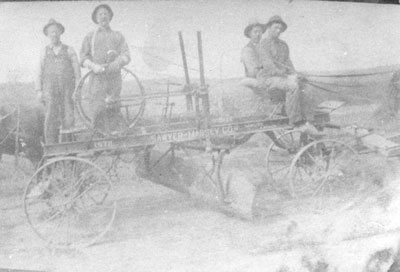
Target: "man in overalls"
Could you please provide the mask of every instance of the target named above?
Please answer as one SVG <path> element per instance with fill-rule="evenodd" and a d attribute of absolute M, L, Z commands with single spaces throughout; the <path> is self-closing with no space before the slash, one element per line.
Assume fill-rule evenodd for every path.
<path fill-rule="evenodd" d="M 70 129 L 74 124 L 74 106 L 72 96 L 74 89 L 80 78 L 80 68 L 78 59 L 76 54 L 72 47 L 66 45 L 61 42 L 60 36 L 64 33 L 65 29 L 63 25 L 51 18 L 43 29 L 44 34 L 49 38 L 50 44 L 46 46 L 41 56 L 38 74 L 35 84 L 35 90 L 37 91 L 39 100 L 44 103 L 46 108 L 45 119 L 45 128 L 44 135 L 46 144 L 53 144 L 58 142 L 59 132 L 60 125 L 64 129 Z"/>
<path fill-rule="evenodd" d="M 124 37 L 121 33 L 110 28 L 110 22 L 113 17 L 113 12 L 108 5 L 103 4 L 96 7 L 92 14 L 92 20 L 99 26 L 96 30 L 89 33 L 84 39 L 80 53 L 81 63 L 82 66 L 88 68 L 94 72 L 89 79 L 89 85 L 91 100 L 90 104 L 92 120 L 92 125 L 95 129 L 102 125 L 103 119 L 109 117 L 108 115 L 119 115 L 119 107 L 117 102 L 111 112 L 109 106 L 113 101 L 119 101 L 122 86 L 121 69 L 130 62 L 130 56 L 129 49 Z M 108 112 L 105 116 L 104 112 Z"/>

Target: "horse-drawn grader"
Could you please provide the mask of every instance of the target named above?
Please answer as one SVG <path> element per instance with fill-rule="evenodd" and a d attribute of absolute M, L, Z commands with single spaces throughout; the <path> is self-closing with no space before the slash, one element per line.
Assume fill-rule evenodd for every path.
<path fill-rule="evenodd" d="M 36 234 L 52 246 L 82 246 L 92 244 L 100 239 L 110 228 L 117 212 L 117 199 L 110 196 L 115 183 L 110 176 L 112 167 L 123 154 L 133 154 L 141 160 L 136 169 L 137 175 L 151 180 L 155 177 L 160 178 L 159 183 L 163 183 L 162 175 L 156 174 L 158 166 L 165 162 L 169 171 L 177 171 L 175 164 L 181 154 L 190 155 L 191 151 L 208 154 L 211 159 L 210 167 L 204 174 L 218 193 L 214 196 L 225 206 L 233 205 L 236 200 L 231 191 L 232 175 L 225 172 L 223 162 L 232 150 L 248 141 L 255 134 L 265 134 L 272 140 L 266 154 L 266 167 L 269 174 L 268 179 L 288 192 L 290 198 L 304 200 L 316 199 L 340 203 L 356 195 L 362 185 L 354 180 L 354 174 L 348 168 L 362 158 L 364 150 L 380 151 L 388 156 L 397 156 L 400 151 L 399 145 L 373 134 L 368 130 L 356 128 L 346 128 L 350 141 L 326 137 L 316 139 L 291 127 L 287 117 L 275 111 L 250 116 L 228 117 L 213 116 L 210 110 L 209 90 L 205 80 L 201 34 L 197 32 L 200 79 L 198 84 L 192 84 L 189 76 L 182 34 L 179 35 L 186 83 L 179 91 L 152 92 L 145 89 L 137 76 L 127 69 L 123 70 L 125 79 L 131 87 L 129 94 L 122 94 L 120 101 L 113 101 L 119 108 L 119 113 L 111 120 L 106 120 L 97 128 L 92 127 L 93 121 L 86 108 L 89 102 L 85 84 L 91 72 L 83 76 L 77 88 L 76 108 L 85 127 L 61 132 L 61 143 L 44 146 L 44 155 L 42 163 L 28 182 L 24 195 L 24 209 L 30 225 Z M 341 106 L 341 102 L 325 101 L 315 111 L 315 118 L 318 129 L 342 129 L 330 123 L 330 112 Z M 157 99 L 165 102 L 160 115 L 156 120 L 149 117 L 154 110 L 152 103 Z M 186 102 L 184 114 L 176 115 L 173 110 L 181 106 L 172 101 L 177 96 Z M 96 160 L 103 156 L 115 157 L 111 166 L 100 167 Z M 179 183 L 179 173 L 174 176 Z"/>

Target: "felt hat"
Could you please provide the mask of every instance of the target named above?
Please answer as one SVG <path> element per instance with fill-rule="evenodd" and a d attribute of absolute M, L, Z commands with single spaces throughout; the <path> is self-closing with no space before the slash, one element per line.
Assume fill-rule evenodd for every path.
<path fill-rule="evenodd" d="M 110 14 L 110 20 L 112 20 L 113 16 L 113 12 L 111 8 L 106 4 L 102 4 L 98 6 L 93 10 L 92 14 L 92 18 L 93 22 L 96 22 L 94 23 L 98 24 L 96 17 L 98 10 L 102 8 L 106 9 Z"/>
<path fill-rule="evenodd" d="M 64 26 L 60 23 L 53 19 L 50 19 L 48 23 L 44 26 L 43 31 L 44 34 L 47 35 L 47 31 L 48 27 L 52 26 L 50 25 L 54 25 L 58 26 L 61 32 L 61 34 L 63 34 L 65 30 Z"/>
<path fill-rule="evenodd" d="M 272 24 L 277 23 L 281 24 L 283 28 L 282 27 L 282 32 L 283 32 L 287 29 L 287 25 L 280 16 L 276 15 L 274 15 L 274 17 L 273 15 L 265 25 L 265 28 L 268 29 Z"/>
<path fill-rule="evenodd" d="M 244 30 L 244 35 L 248 38 L 250 38 L 250 33 L 254 27 L 261 27 L 262 31 L 262 33 L 265 33 L 266 29 L 265 25 L 258 22 L 259 21 L 255 21 L 253 22 L 248 24 Z"/>

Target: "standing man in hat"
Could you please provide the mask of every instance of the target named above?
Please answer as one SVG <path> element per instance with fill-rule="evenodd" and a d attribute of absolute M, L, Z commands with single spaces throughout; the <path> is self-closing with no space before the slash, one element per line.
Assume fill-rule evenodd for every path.
<path fill-rule="evenodd" d="M 60 37 L 64 33 L 65 29 L 63 25 L 51 18 L 43 29 L 44 34 L 49 38 L 50 44 L 46 46 L 41 55 L 38 75 L 35 84 L 35 90 L 37 91 L 39 100 L 44 103 L 46 108 L 45 119 L 45 140 L 46 144 L 53 144 L 58 142 L 59 129 L 61 125 L 65 129 L 70 129 L 74 124 L 74 106 L 72 96 L 75 88 L 80 78 L 80 67 L 78 58 L 73 48 L 62 43 Z"/>
<path fill-rule="evenodd" d="M 93 124 L 93 128 L 98 128 L 99 123 L 103 122 L 101 113 L 104 113 L 111 101 L 116 101 L 120 98 L 120 94 L 122 86 L 121 69 L 130 62 L 130 56 L 129 49 L 124 37 L 120 32 L 112 30 L 110 26 L 110 22 L 113 17 L 113 11 L 108 5 L 103 4 L 96 7 L 92 14 L 92 19 L 94 23 L 98 25 L 97 29 L 89 33 L 84 39 L 80 53 L 81 65 L 88 68 L 94 72 L 89 79 L 89 85 L 91 97 L 91 109 Z M 119 109 L 118 104 L 115 104 L 112 110 L 115 114 L 119 114 Z"/>
<path fill-rule="evenodd" d="M 276 16 L 271 17 L 265 26 L 267 35 L 260 43 L 259 48 L 259 52 L 262 64 L 262 68 L 257 75 L 258 84 L 268 91 L 276 91 L 285 92 L 281 95 L 285 96 L 285 109 L 289 119 L 290 124 L 296 127 L 301 126 L 305 131 L 316 135 L 320 134 L 312 124 L 313 118 L 313 110 L 310 105 L 310 101 L 303 91 L 303 85 L 295 70 L 289 55 L 289 48 L 285 41 L 280 39 L 280 35 L 287 29 L 287 25 L 280 16 Z"/>

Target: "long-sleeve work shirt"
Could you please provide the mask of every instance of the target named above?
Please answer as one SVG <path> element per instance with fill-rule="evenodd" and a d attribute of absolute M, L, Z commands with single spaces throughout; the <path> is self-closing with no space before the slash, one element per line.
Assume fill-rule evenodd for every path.
<path fill-rule="evenodd" d="M 246 77 L 250 77 L 255 78 L 258 72 L 262 67 L 262 66 L 258 50 L 258 44 L 254 44 L 253 42 L 249 42 L 242 50 L 241 55 L 241 60 L 244 65 Z"/>
<path fill-rule="evenodd" d="M 82 46 L 80 53 L 80 59 L 82 66 L 87 59 L 97 64 L 104 64 L 109 62 L 108 52 L 112 51 L 116 51 L 116 57 L 120 61 L 122 66 L 127 64 L 131 61 L 129 49 L 124 37 L 120 32 L 114 31 L 110 28 L 102 28 L 100 27 L 96 30 L 91 32 L 85 37 L 83 41 Z"/>
<path fill-rule="evenodd" d="M 291 60 L 289 54 L 289 48 L 287 44 L 283 41 L 279 39 L 275 39 L 268 37 L 261 40 L 259 47 L 259 52 L 262 64 L 263 72 L 264 77 L 285 76 L 294 73 L 294 68 Z"/>

